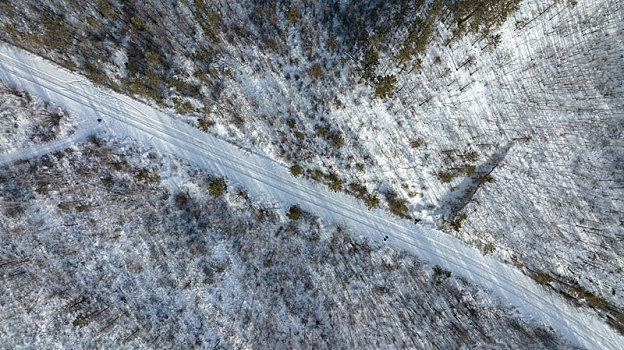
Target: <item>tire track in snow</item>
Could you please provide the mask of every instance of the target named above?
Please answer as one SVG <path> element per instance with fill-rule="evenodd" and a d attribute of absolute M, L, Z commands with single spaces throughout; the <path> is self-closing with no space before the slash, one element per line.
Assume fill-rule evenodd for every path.
<path fill-rule="evenodd" d="M 483 256 L 480 252 L 433 228 L 396 220 L 379 211 L 368 211 L 362 203 L 342 193 L 330 193 L 325 187 L 293 178 L 283 166 L 263 156 L 244 153 L 232 145 L 206 134 L 126 96 L 95 87 L 84 78 L 17 49 L 0 44 L 0 78 L 30 92 L 56 103 L 79 115 L 95 114 L 98 119 L 104 117 L 104 129 L 113 135 L 149 142 L 159 151 L 171 154 L 226 176 L 245 187 L 256 197 L 288 204 L 300 204 L 303 209 L 347 226 L 354 231 L 379 239 L 388 234 L 392 246 L 408 251 L 433 264 L 439 265 L 474 283 L 486 286 L 497 294 L 506 302 L 518 308 L 524 316 L 534 320 L 545 322 L 574 342 L 589 348 L 624 348 L 624 339 L 594 316 L 572 308 L 563 299 L 538 286 L 527 276 L 489 256 Z M 47 151 L 76 143 L 80 138 L 72 139 L 63 142 L 51 143 L 40 149 L 31 148 L 0 156 L 0 164 L 19 158 L 42 155 Z"/>

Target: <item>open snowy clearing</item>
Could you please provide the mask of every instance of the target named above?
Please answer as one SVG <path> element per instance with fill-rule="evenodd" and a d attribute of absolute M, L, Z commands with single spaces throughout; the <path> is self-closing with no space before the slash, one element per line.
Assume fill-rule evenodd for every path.
<path fill-rule="evenodd" d="M 0 155 L 0 165 L 14 160 L 65 148 L 100 130 L 115 138 L 129 137 L 139 142 L 148 143 L 161 152 L 174 155 L 227 177 L 233 182 L 248 189 L 251 196 L 257 201 L 278 203 L 286 208 L 293 204 L 327 219 L 347 226 L 354 231 L 378 240 L 388 235 L 388 244 L 407 251 L 431 263 L 436 264 L 470 281 L 490 288 L 506 302 L 518 308 L 525 317 L 546 323 L 574 342 L 589 348 L 607 348 L 618 349 L 624 347 L 624 338 L 594 316 L 574 309 L 560 297 L 544 290 L 522 273 L 435 229 L 431 224 L 424 226 L 396 220 L 379 211 L 368 211 L 363 204 L 341 193 L 332 193 L 323 187 L 293 178 L 287 170 L 268 158 L 248 153 L 179 122 L 156 110 L 122 95 L 95 87 L 85 79 L 20 50 L 3 45 L 0 49 L 0 78 L 6 82 L 59 105 L 89 121 L 83 121 L 72 139 L 51 143 L 44 147 L 17 151 Z M 98 127 L 97 118 L 102 120 Z"/>

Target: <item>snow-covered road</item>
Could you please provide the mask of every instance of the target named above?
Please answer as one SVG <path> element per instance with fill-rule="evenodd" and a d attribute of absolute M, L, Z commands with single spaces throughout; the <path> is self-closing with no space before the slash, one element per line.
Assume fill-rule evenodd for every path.
<path fill-rule="evenodd" d="M 173 155 L 226 177 L 232 182 L 246 188 L 255 200 L 266 203 L 278 203 L 286 208 L 294 204 L 329 221 L 342 224 L 354 232 L 379 240 L 388 235 L 387 244 L 409 252 L 424 260 L 448 270 L 474 283 L 485 286 L 497 294 L 505 305 L 513 305 L 526 318 L 549 325 L 575 343 L 591 349 L 624 349 L 624 338 L 595 316 L 579 310 L 565 302 L 561 297 L 546 290 L 516 269 L 480 252 L 435 229 L 432 224 L 418 225 L 395 219 L 380 211 L 370 211 L 360 202 L 344 194 L 331 192 L 323 186 L 292 177 L 287 169 L 266 157 L 246 152 L 230 144 L 210 136 L 144 104 L 109 90 L 96 87 L 85 78 L 19 49 L 0 43 L 0 79 L 18 88 L 39 96 L 68 110 L 83 123 L 71 140 L 60 140 L 40 148 L 14 151 L 0 156 L 0 165 L 5 165 L 16 159 L 37 156 L 53 151 L 63 149 L 83 140 L 88 133 L 99 133 L 116 139 L 128 137 L 140 143 L 149 144 L 160 152 Z"/>

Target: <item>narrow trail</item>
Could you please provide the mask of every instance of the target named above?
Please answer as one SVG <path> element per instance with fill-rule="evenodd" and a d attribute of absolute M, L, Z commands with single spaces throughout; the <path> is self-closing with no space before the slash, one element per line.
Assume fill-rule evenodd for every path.
<path fill-rule="evenodd" d="M 0 43 L 0 79 L 18 88 L 37 95 L 66 109 L 82 119 L 78 131 L 69 139 L 55 141 L 42 146 L 18 150 L 0 155 L 0 166 L 10 164 L 13 160 L 38 156 L 66 148 L 81 142 L 90 134 L 100 133 L 116 139 L 128 137 L 140 143 L 149 144 L 160 152 L 178 157 L 198 166 L 225 176 L 248 190 L 251 197 L 260 202 L 280 203 L 285 208 L 294 204 L 329 221 L 344 225 L 353 231 L 375 240 L 381 240 L 388 235 L 387 244 L 410 253 L 432 264 L 436 264 L 471 282 L 487 287 L 500 297 L 503 305 L 516 307 L 524 318 L 547 324 L 574 343 L 591 349 L 624 349 L 624 338 L 595 316 L 573 307 L 561 297 L 544 289 L 519 271 L 437 230 L 431 225 L 420 225 L 398 220 L 379 210 L 370 211 L 360 202 L 342 193 L 335 193 L 322 186 L 291 176 L 288 169 L 266 157 L 246 152 L 233 145 L 204 133 L 140 102 L 106 89 L 96 87 L 85 78 L 19 49 Z"/>

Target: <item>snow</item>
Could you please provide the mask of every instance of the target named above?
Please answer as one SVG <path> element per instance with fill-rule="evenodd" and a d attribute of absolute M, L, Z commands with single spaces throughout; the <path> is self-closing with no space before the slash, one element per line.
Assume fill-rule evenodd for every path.
<path fill-rule="evenodd" d="M 546 326 L 524 322 L 513 309 L 500 305 L 493 294 L 460 278 L 437 275 L 421 260 L 305 213 L 296 222 L 280 219 L 284 210 L 268 208 L 248 199 L 243 189 L 229 185 L 227 194 L 215 199 L 206 191 L 214 176 L 177 158 L 156 153 L 150 146 L 129 142 L 120 144 L 95 137 L 68 150 L 0 167 L 0 275 L 0 348 L 160 348 L 175 349 L 202 348 L 364 348 L 379 347 L 433 349 L 447 348 L 564 349 L 575 348 Z M 135 176 L 143 170 L 162 179 L 145 183 Z M 78 211 L 78 204 L 89 209 Z"/>
<path fill-rule="evenodd" d="M 0 154 L 17 149 L 33 148 L 42 143 L 54 140 L 66 143 L 68 138 L 79 138 L 75 135 L 77 126 L 70 122 L 61 109 L 50 106 L 39 98 L 25 93 L 12 90 L 0 81 L 0 131 Z"/>
<path fill-rule="evenodd" d="M 129 138 L 139 143 L 148 144 L 163 154 L 171 154 L 210 171 L 226 176 L 232 183 L 246 189 L 255 201 L 266 204 L 275 203 L 285 208 L 297 204 L 305 210 L 332 222 L 344 225 L 354 232 L 381 242 L 384 236 L 389 236 L 388 245 L 408 252 L 432 264 L 436 264 L 473 283 L 487 287 L 499 296 L 504 303 L 515 306 L 528 319 L 546 323 L 572 341 L 588 348 L 618 349 L 624 347 L 624 338 L 593 315 L 575 309 L 558 296 L 546 291 L 519 271 L 435 229 L 431 223 L 417 225 L 395 219 L 380 211 L 368 211 L 363 204 L 341 193 L 331 193 L 325 188 L 290 176 L 287 169 L 266 157 L 248 152 L 210 136 L 150 107 L 124 96 L 94 86 L 83 78 L 18 49 L 3 44 L 0 48 L 0 78 L 6 82 L 61 106 L 73 114 L 91 118 L 91 131 L 96 131 L 97 124 L 101 134 L 114 139 Z M 28 154 L 20 150 L 3 155 L 0 165 L 19 157 L 24 157 Z M 95 123 L 95 118 L 103 118 L 102 123 Z"/>

